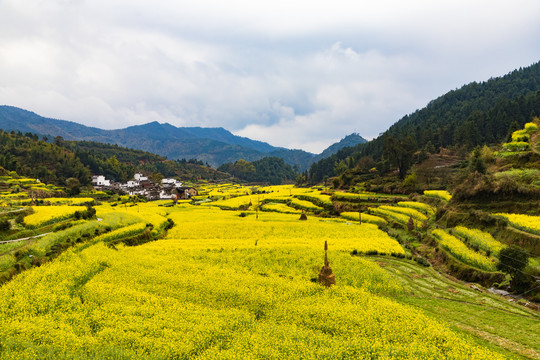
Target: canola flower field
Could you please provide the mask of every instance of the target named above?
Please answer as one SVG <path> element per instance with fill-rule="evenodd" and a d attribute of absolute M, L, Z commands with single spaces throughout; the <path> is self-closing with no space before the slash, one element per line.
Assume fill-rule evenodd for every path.
<path fill-rule="evenodd" d="M 0 287 L 0 359 L 290 359 L 504 359 L 502 355 L 482 346 L 468 336 L 413 307 L 393 299 L 410 297 L 402 281 L 370 258 L 350 255 L 372 252 L 389 255 L 405 255 L 404 247 L 377 226 L 388 225 L 382 217 L 362 213 L 362 224 L 358 222 L 358 212 L 341 213 L 341 217 L 318 217 L 308 213 L 308 220 L 300 221 L 298 211 L 285 203 L 316 209 L 314 202 L 331 200 L 318 189 L 299 189 L 288 186 L 255 189 L 225 185 L 216 190 L 209 186 L 204 197 L 212 196 L 215 201 L 206 206 L 160 201 L 148 203 L 107 203 L 96 206 L 97 220 L 72 221 L 71 227 L 48 234 L 32 245 L 34 255 L 44 254 L 69 237 L 73 246 L 54 260 L 25 271 Z M 408 214 L 380 209 L 395 220 L 412 214 L 423 219 L 433 214 L 434 209 L 420 202 L 399 203 L 399 210 Z M 323 242 L 328 241 L 330 262 L 337 280 L 336 285 L 327 290 L 316 282 L 323 260 Z M 140 234 L 149 229 L 159 239 L 136 246 L 126 246 L 113 241 Z M 244 210 L 248 197 L 254 206 Z M 57 205 L 57 209 L 64 207 L 79 209 L 75 206 Z M 69 203 L 60 199 L 54 203 Z"/>
<path fill-rule="evenodd" d="M 264 211 L 273 211 L 283 213 L 301 214 L 303 212 L 302 211 L 291 207 L 285 204 L 281 203 L 268 203 L 263 205 L 261 208 Z"/>
<path fill-rule="evenodd" d="M 411 217 L 410 215 L 406 215 L 401 212 L 394 211 L 393 209 L 399 207 L 383 206 L 378 207 L 369 207 L 368 210 L 376 216 L 382 217 L 396 222 L 406 227 Z M 415 227 L 418 227 L 422 225 L 420 221 L 413 217 L 413 222 Z M 420 215 L 424 215 L 421 212 Z M 407 208 L 402 208 L 405 209 Z M 412 210 L 414 209 L 409 209 Z"/>
<path fill-rule="evenodd" d="M 424 191 L 424 196 L 429 197 L 435 198 L 446 201 L 450 201 L 451 197 L 452 197 L 450 193 L 448 191 L 442 190 L 428 190 Z"/>
<path fill-rule="evenodd" d="M 440 229 L 435 229 L 432 233 L 437 239 L 442 247 L 448 251 L 458 259 L 467 264 L 480 269 L 491 272 L 496 271 L 496 266 L 494 260 L 491 258 L 476 252 L 470 249 L 459 239 L 449 234 L 445 231 Z"/>
<path fill-rule="evenodd" d="M 535 234 L 540 236 L 540 216 L 535 216 L 520 214 L 516 214 L 498 213 L 494 215 L 500 217 L 507 219 L 512 225 L 521 230 Z"/>
<path fill-rule="evenodd" d="M 162 207 L 156 203 L 138 207 L 97 206 L 98 216 L 113 218 L 121 215 L 137 222 L 125 226 L 126 230 L 153 219 L 158 228 L 162 218 L 170 218 L 176 224 L 163 239 L 134 247 L 120 246 L 109 248 L 102 242 L 72 248 L 53 261 L 22 273 L 0 288 L 0 359 L 64 358 L 217 359 L 344 359 L 411 359 L 430 358 L 453 359 L 503 359 L 501 355 L 479 346 L 467 338 L 410 306 L 397 303 L 390 298 L 403 292 L 401 283 L 375 263 L 349 254 L 351 250 L 377 250 L 381 253 L 403 253 L 402 247 L 374 224 L 351 224 L 338 219 L 332 220 L 311 217 L 306 221 L 298 221 L 298 215 L 271 212 L 239 216 L 239 212 L 184 204 L 173 207 Z M 326 289 L 314 282 L 322 263 L 322 240 L 328 240 L 330 261 L 338 280 L 336 287 Z"/>
<path fill-rule="evenodd" d="M 427 216 L 422 213 L 422 212 L 410 207 L 400 206 L 390 206 L 382 205 L 384 206 L 379 206 L 378 210 L 379 209 L 401 214 L 408 216 L 406 217 L 411 217 L 415 220 L 419 221 L 420 222 L 428 220 Z"/>
<path fill-rule="evenodd" d="M 494 239 L 492 235 L 488 233 L 482 231 L 478 229 L 469 229 L 462 226 L 458 226 L 453 229 L 454 233 L 461 237 L 465 239 L 472 244 L 485 251 L 489 252 L 498 257 L 499 252 L 504 248 L 503 244 Z"/>
<path fill-rule="evenodd" d="M 32 207 L 34 213 L 24 218 L 25 223 L 29 226 L 36 227 L 41 226 L 45 224 L 63 219 L 72 216 L 75 212 L 87 210 L 85 206 L 72 206 L 64 205 L 62 206 L 38 206 Z"/>
<path fill-rule="evenodd" d="M 252 248 L 292 248 L 322 249 L 325 239 L 333 250 L 350 251 L 356 250 L 362 252 L 373 250 L 386 254 L 399 253 L 405 252 L 399 243 L 382 231 L 375 225 L 367 223 L 359 225 L 351 224 L 339 220 L 311 217 L 306 221 L 299 221 L 299 214 L 285 214 L 273 212 L 259 213 L 258 219 L 253 211 L 249 212 L 247 217 L 239 217 L 237 212 L 230 212 L 212 208 L 194 208 L 190 206 L 186 206 L 168 215 L 176 224 L 180 224 L 169 231 L 168 236 L 177 240 L 182 240 L 185 248 L 191 248 L 209 250 L 245 247 Z"/>
<path fill-rule="evenodd" d="M 411 208 L 419 211 L 423 213 L 427 216 L 433 216 L 435 213 L 436 209 L 429 205 L 424 203 L 411 201 L 403 201 L 396 204 L 399 206 L 407 208 Z"/>
<path fill-rule="evenodd" d="M 355 221 L 360 221 L 374 224 L 379 225 L 386 225 L 389 223 L 383 218 L 378 216 L 362 213 L 361 214 L 354 212 L 343 212 L 339 215 L 345 219 Z"/>

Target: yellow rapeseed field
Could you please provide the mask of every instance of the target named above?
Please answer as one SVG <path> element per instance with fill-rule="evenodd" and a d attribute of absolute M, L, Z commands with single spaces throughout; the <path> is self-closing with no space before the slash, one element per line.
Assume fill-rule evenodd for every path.
<path fill-rule="evenodd" d="M 450 200 L 452 196 L 451 195 L 448 191 L 442 190 L 427 190 L 425 191 L 424 192 L 424 196 L 436 198 L 446 201 L 450 201 Z"/>
<path fill-rule="evenodd" d="M 120 247 L 115 250 L 98 244 L 79 252 L 69 251 L 53 262 L 26 272 L 0 289 L 0 345 L 3 359 L 40 358 L 97 358 L 292 359 L 351 358 L 417 359 L 422 358 L 461 359 L 503 359 L 499 355 L 476 345 L 419 311 L 376 294 L 400 291 L 398 283 L 374 263 L 331 251 L 330 258 L 338 276 L 338 285 L 330 289 L 325 289 L 309 280 L 305 273 L 316 274 L 317 269 L 310 269 L 322 262 L 321 252 L 290 249 L 197 250 L 184 248 L 184 240 L 170 238 L 136 247 Z"/>
<path fill-rule="evenodd" d="M 284 213 L 298 214 L 302 213 L 302 211 L 291 207 L 285 204 L 281 203 L 267 203 L 269 204 L 264 204 L 261 208 L 261 210 L 266 211 L 272 211 Z"/>
<path fill-rule="evenodd" d="M 470 249 L 461 241 L 457 238 L 440 229 L 435 229 L 432 233 L 437 239 L 441 246 L 457 258 L 467 264 L 488 271 L 496 271 L 496 268 L 494 260 L 488 257 L 478 253 Z"/>
<path fill-rule="evenodd" d="M 363 252 L 376 249 L 379 253 L 404 253 L 403 249 L 398 242 L 379 229 L 376 225 L 365 223 L 360 225 L 313 217 L 309 217 L 307 221 L 300 221 L 298 214 L 283 214 L 271 212 L 258 213 L 260 219 L 256 219 L 255 212 L 248 212 L 248 216 L 239 218 L 239 212 L 227 211 L 211 208 L 192 207 L 179 209 L 168 216 L 177 224 L 182 224 L 169 231 L 168 238 L 181 240 L 185 248 L 208 249 L 233 248 L 250 248 L 256 247 L 274 248 L 287 247 L 291 246 L 315 249 L 321 249 L 326 239 L 331 249 L 350 251 L 355 250 Z"/>
<path fill-rule="evenodd" d="M 504 248 L 503 244 L 493 238 L 492 234 L 476 229 L 470 229 L 462 226 L 458 226 L 453 229 L 454 233 L 468 240 L 472 244 L 477 246 L 484 251 L 488 251 L 498 257 L 499 252 Z"/>
<path fill-rule="evenodd" d="M 76 206 L 61 205 L 57 206 L 36 206 L 32 207 L 34 213 L 25 217 L 24 221 L 27 225 L 32 227 L 36 227 L 71 217 L 75 212 L 80 211 L 85 211 L 87 207 L 81 206 Z"/>
<path fill-rule="evenodd" d="M 536 216 L 521 214 L 498 213 L 494 215 L 505 218 L 515 227 L 524 231 L 529 232 L 540 235 L 540 216 Z"/>
<path fill-rule="evenodd" d="M 404 254 L 398 242 L 372 224 L 352 224 L 339 219 L 326 219 L 309 216 L 307 221 L 299 221 L 299 214 L 221 210 L 217 208 L 184 204 L 166 208 L 164 202 L 133 205 L 96 206 L 97 216 L 113 230 L 101 235 L 101 240 L 141 230 L 150 222 L 156 230 L 172 219 L 176 225 L 161 239 L 138 246 L 109 248 L 102 242 L 82 244 L 67 251 L 51 262 L 24 272 L 0 288 L 0 359 L 263 359 L 504 359 L 498 354 L 483 348 L 420 311 L 392 300 L 392 296 L 406 293 L 398 279 L 372 260 L 350 255 L 351 250 Z M 337 279 L 336 285 L 327 290 L 315 282 L 324 259 L 323 242 L 328 241 L 328 257 Z"/>
<path fill-rule="evenodd" d="M 387 225 L 387 221 L 383 218 L 378 216 L 362 213 L 361 216 L 359 212 L 343 212 L 339 215 L 347 220 L 360 221 L 365 222 L 374 224 L 379 225 Z"/>

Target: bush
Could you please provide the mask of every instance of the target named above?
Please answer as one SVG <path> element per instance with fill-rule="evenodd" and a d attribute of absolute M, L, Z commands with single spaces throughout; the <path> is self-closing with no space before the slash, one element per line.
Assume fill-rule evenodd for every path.
<path fill-rule="evenodd" d="M 512 278 L 512 287 L 518 290 L 522 290 L 528 282 L 526 276 L 523 272 L 528 263 L 529 257 L 528 253 L 521 248 L 515 245 L 511 245 L 503 249 L 499 253 L 499 262 L 497 265 L 497 269 L 509 274 Z"/>
<path fill-rule="evenodd" d="M 10 230 L 11 228 L 11 222 L 9 220 L 5 219 L 0 221 L 0 232 L 6 232 Z"/>
<path fill-rule="evenodd" d="M 139 235 L 134 237 L 122 240 L 123 243 L 128 246 L 135 246 L 143 244 L 154 240 L 151 230 L 151 228 L 147 227 L 142 234 Z"/>
<path fill-rule="evenodd" d="M 53 232 L 61 231 L 66 229 L 72 227 L 74 224 L 70 222 L 66 223 L 65 223 L 57 225 L 53 227 Z"/>
<path fill-rule="evenodd" d="M 167 224 L 166 224 L 164 229 L 167 230 L 171 229 L 175 224 L 173 220 L 169 218 L 167 220 Z"/>
<path fill-rule="evenodd" d="M 431 266 L 429 262 L 424 258 L 420 257 L 414 257 L 414 261 L 421 265 L 425 267 L 427 267 Z"/>
<path fill-rule="evenodd" d="M 24 222 L 24 220 L 25 214 L 20 214 L 16 216 L 15 221 L 18 224 L 23 224 Z"/>

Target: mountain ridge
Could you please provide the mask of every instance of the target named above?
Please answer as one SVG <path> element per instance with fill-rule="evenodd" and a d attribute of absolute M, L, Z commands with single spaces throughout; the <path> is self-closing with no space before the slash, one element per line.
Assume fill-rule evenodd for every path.
<path fill-rule="evenodd" d="M 216 168 L 220 165 L 242 159 L 249 161 L 259 160 L 268 156 L 275 156 L 284 159 L 286 163 L 295 166 L 299 171 L 307 170 L 311 164 L 318 160 L 321 154 L 317 155 L 306 151 L 276 147 L 264 142 L 235 135 L 222 127 L 205 128 L 201 127 L 177 127 L 171 124 L 154 121 L 139 125 L 134 125 L 120 129 L 105 130 L 77 123 L 72 121 L 46 118 L 30 111 L 3 104 L 0 108 L 0 128 L 6 131 L 17 131 L 34 133 L 44 136 L 61 137 L 66 140 L 85 141 L 92 141 L 118 145 L 150 152 L 172 159 L 195 159 L 203 161 Z M 335 143 L 331 150 L 325 150 L 327 155 L 351 143 Z"/>

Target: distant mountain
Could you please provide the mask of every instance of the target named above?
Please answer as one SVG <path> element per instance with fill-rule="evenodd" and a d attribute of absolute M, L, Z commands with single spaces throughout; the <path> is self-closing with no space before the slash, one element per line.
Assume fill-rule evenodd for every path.
<path fill-rule="evenodd" d="M 340 150 L 346 147 L 353 147 L 357 145 L 362 144 L 368 141 L 358 134 L 354 133 L 349 135 L 348 135 L 337 143 L 335 143 L 326 149 L 320 154 L 315 157 L 315 162 L 331 156 L 338 152 Z"/>
<path fill-rule="evenodd" d="M 167 123 L 162 124 L 155 122 L 114 130 L 106 130 L 90 127 L 69 121 L 45 118 L 29 111 L 10 106 L 0 106 L 0 129 L 7 131 L 20 131 L 24 134 L 28 132 L 51 137 L 60 136 L 66 140 L 87 141 L 106 143 L 147 151 L 172 159 L 197 159 L 209 164 L 214 167 L 241 159 L 248 161 L 255 161 L 269 156 L 282 158 L 287 164 L 294 165 L 301 171 L 306 170 L 310 165 L 322 157 L 302 150 L 293 150 L 272 146 L 266 143 L 235 135 L 223 128 L 181 127 L 176 127 Z M 346 145 L 342 142 L 333 145 L 323 153 L 327 154 Z"/>
<path fill-rule="evenodd" d="M 32 112 L 9 106 L 0 106 L 0 129 L 7 131 L 15 130 L 24 133 L 28 132 L 53 137 L 60 136 L 66 140 L 91 141 L 113 144 L 146 151 L 164 156 L 170 159 L 197 159 L 216 167 L 224 163 L 244 159 L 248 161 L 258 160 L 273 152 L 279 152 L 286 161 L 290 162 L 298 157 L 296 153 L 301 151 L 303 163 L 296 164 L 306 169 L 311 163 L 305 159 L 312 159 L 315 155 L 299 150 L 294 151 L 281 148 L 274 147 L 266 143 L 235 135 L 222 128 L 180 127 L 176 127 L 168 123 L 162 124 L 155 122 L 114 130 L 106 130 L 90 127 L 69 121 L 44 118 Z M 287 156 L 290 151 L 292 156 Z"/>

